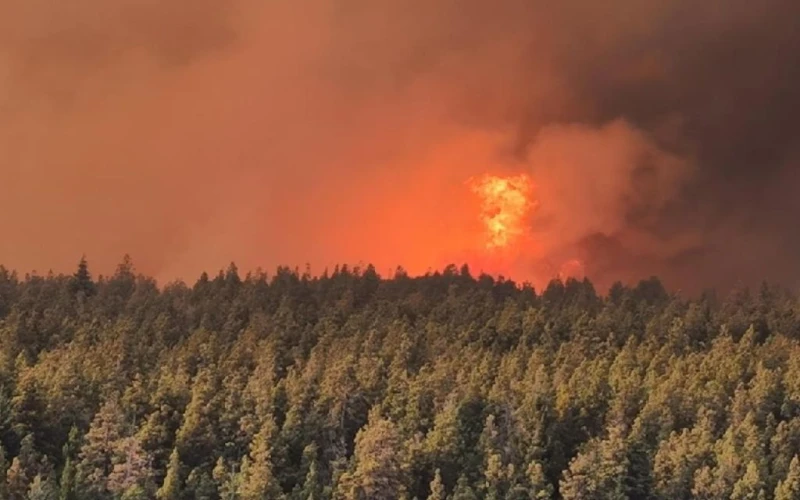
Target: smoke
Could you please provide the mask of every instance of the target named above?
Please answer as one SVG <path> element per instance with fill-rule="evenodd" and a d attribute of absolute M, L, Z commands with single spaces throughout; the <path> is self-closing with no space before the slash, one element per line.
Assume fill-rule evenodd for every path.
<path fill-rule="evenodd" d="M 374 262 L 382 273 L 401 265 L 415 273 L 465 259 L 480 263 L 478 205 L 463 181 L 475 175 L 527 173 L 534 180 L 538 207 L 531 220 L 528 245 L 513 256 L 505 272 L 522 279 L 556 274 L 561 263 L 580 258 L 588 275 L 603 282 L 659 274 L 672 286 L 695 288 L 768 278 L 794 286 L 800 282 L 800 237 L 791 215 L 799 212 L 797 127 L 791 112 L 799 103 L 800 6 L 788 0 L 691 2 L 682 0 L 588 2 L 424 0 L 267 2 L 254 1 L 0 0 L 0 263 L 22 270 L 68 271 L 84 252 L 97 272 L 109 272 L 124 253 L 131 253 L 139 268 L 164 280 L 193 277 L 235 261 L 242 268 L 311 264 L 316 271 L 339 262 Z"/>
<path fill-rule="evenodd" d="M 627 232 L 636 232 L 629 215 L 638 212 L 639 218 L 644 222 L 657 216 L 677 193 L 681 185 L 691 172 L 688 160 L 660 149 L 650 138 L 624 121 L 615 121 L 598 128 L 581 125 L 555 125 L 542 128 L 527 157 L 534 177 L 541 184 L 537 196 L 540 206 L 537 219 L 532 223 L 536 239 L 547 242 L 546 253 L 557 250 L 559 245 L 577 244 L 589 234 L 617 235 Z M 658 252 L 656 248 L 648 248 L 643 234 L 641 240 L 629 242 L 643 251 Z"/>

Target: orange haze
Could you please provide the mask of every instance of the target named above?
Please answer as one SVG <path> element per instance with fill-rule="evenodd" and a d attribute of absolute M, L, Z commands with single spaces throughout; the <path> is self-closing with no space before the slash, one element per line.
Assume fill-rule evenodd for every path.
<path fill-rule="evenodd" d="M 85 253 L 95 274 L 111 272 L 125 253 L 131 254 L 139 270 L 167 280 L 194 280 L 202 270 L 215 271 L 235 261 L 241 270 L 310 264 L 314 273 L 339 263 L 373 263 L 383 275 L 402 265 L 413 274 L 460 263 L 540 284 L 557 274 L 624 279 L 661 273 L 681 283 L 698 279 L 699 268 L 712 280 L 768 262 L 795 262 L 755 257 L 795 247 L 764 236 L 782 234 L 780 219 L 771 226 L 750 222 L 753 210 L 720 210 L 745 203 L 719 169 L 736 164 L 740 144 L 761 140 L 759 151 L 784 151 L 768 147 L 768 124 L 748 118 L 793 108 L 771 95 L 799 88 L 776 61 L 772 71 L 717 70 L 729 60 L 756 65 L 773 59 L 773 51 L 733 49 L 767 19 L 792 21 L 791 4 L 768 0 L 767 6 L 734 0 L 730 9 L 716 9 L 685 0 L 589 2 L 409 0 L 368 1 L 152 0 L 0 0 L 0 263 L 24 272 L 70 272 Z M 486 175 L 506 194 L 492 201 L 464 183 Z M 762 101 L 737 97 L 756 83 L 739 79 L 752 74 L 759 85 L 780 84 Z M 788 48 L 794 27 L 773 23 L 771 30 Z M 785 155 L 758 165 L 790 165 L 797 156 Z M 746 267 L 733 265 L 741 254 L 754 256 Z M 794 213 L 774 203 L 774 214 Z M 737 57 L 725 58 L 727 42 Z M 745 234 L 744 226 L 765 229 Z"/>

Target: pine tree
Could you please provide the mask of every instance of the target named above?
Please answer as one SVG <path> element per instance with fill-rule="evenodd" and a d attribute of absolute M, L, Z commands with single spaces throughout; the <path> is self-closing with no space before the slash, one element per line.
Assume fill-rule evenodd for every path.
<path fill-rule="evenodd" d="M 189 474 L 186 480 L 185 494 L 196 500 L 213 500 L 218 498 L 218 489 L 207 468 L 194 468 Z"/>
<path fill-rule="evenodd" d="M 79 431 L 74 425 L 70 431 L 68 438 L 62 449 L 62 457 L 64 461 L 64 465 L 62 469 L 59 483 L 60 491 L 60 500 L 77 500 L 75 480 L 76 471 L 75 460 L 80 448 L 80 436 Z"/>
<path fill-rule="evenodd" d="M 800 419 L 794 418 L 794 419 L 782 422 L 776 427 L 775 435 L 771 437 L 769 447 L 772 457 L 771 470 L 773 475 L 771 479 L 776 483 L 786 478 L 790 468 L 791 462 L 799 449 L 800 451 Z"/>
<path fill-rule="evenodd" d="M 96 289 L 90 273 L 88 269 L 88 264 L 85 256 L 82 256 L 79 262 L 77 272 L 73 275 L 72 286 L 72 292 L 76 294 L 82 294 L 85 298 L 94 295 Z"/>
<path fill-rule="evenodd" d="M 5 449 L 0 442 L 0 499 L 8 498 L 8 491 L 6 483 L 6 477 L 8 465 Z"/>
<path fill-rule="evenodd" d="M 507 448 L 495 422 L 495 416 L 490 414 L 487 418 L 479 440 L 480 446 L 482 448 L 484 459 L 484 467 L 483 471 L 484 479 L 483 485 L 484 495 L 487 500 L 498 500 L 504 497 L 509 487 L 508 475 L 508 471 L 503 462 L 502 451 Z"/>
<path fill-rule="evenodd" d="M 611 429 L 609 436 L 603 440 L 594 439 L 589 441 L 582 452 L 575 457 L 564 475 L 560 490 L 564 500 L 591 498 L 602 498 L 610 500 L 621 499 L 627 499 L 626 484 L 628 465 L 624 441 L 621 434 L 621 429 L 616 427 Z"/>
<path fill-rule="evenodd" d="M 167 469 L 167 472 L 162 485 L 157 491 L 156 496 L 159 500 L 171 500 L 180 498 L 181 492 L 181 464 L 179 455 L 177 448 L 173 448 Z"/>
<path fill-rule="evenodd" d="M 77 500 L 75 485 L 75 467 L 71 457 L 67 457 L 61 473 L 61 478 L 59 482 L 60 490 L 60 500 Z"/>
<path fill-rule="evenodd" d="M 58 486 L 51 473 L 44 478 L 41 474 L 37 474 L 31 483 L 27 492 L 27 500 L 58 500 L 59 498 Z"/>
<path fill-rule="evenodd" d="M 780 481 L 775 491 L 775 500 L 800 500 L 800 458 L 796 454 L 791 461 L 788 474 L 782 481 Z"/>
<path fill-rule="evenodd" d="M 11 465 L 7 470 L 6 476 L 7 492 L 9 500 L 24 500 L 26 497 L 29 484 L 31 480 L 29 478 L 21 463 L 19 456 L 13 459 Z"/>
<path fill-rule="evenodd" d="M 441 473 L 439 469 L 436 469 L 434 477 L 430 484 L 430 493 L 427 500 L 446 500 L 446 494 L 444 486 L 442 482 Z"/>
<path fill-rule="evenodd" d="M 717 491 L 714 475 L 711 467 L 706 465 L 696 471 L 693 477 L 692 498 L 696 498 L 702 500 L 714 500 L 718 498 L 726 498 Z"/>
<path fill-rule="evenodd" d="M 238 492 L 241 481 L 241 473 L 234 470 L 230 470 L 222 457 L 219 457 L 212 472 L 212 476 L 218 486 L 219 496 L 221 500 L 233 500 L 238 499 Z"/>
<path fill-rule="evenodd" d="M 102 405 L 93 420 L 80 451 L 79 455 L 80 459 L 76 467 L 76 480 L 77 490 L 83 493 L 102 495 L 107 491 L 108 476 L 113 471 L 114 459 L 124 432 L 124 415 L 116 398 L 112 397 Z"/>
<path fill-rule="evenodd" d="M 497 453 L 493 453 L 488 456 L 486 466 L 484 472 L 484 480 L 483 489 L 485 493 L 483 497 L 487 500 L 499 500 L 504 497 L 507 489 L 507 470 L 503 465 L 501 456 Z"/>
<path fill-rule="evenodd" d="M 553 497 L 554 491 L 552 484 L 550 484 L 545 476 L 541 463 L 534 461 L 528 467 L 526 473 L 528 481 L 528 490 L 531 499 L 540 500 L 548 500 Z"/>
<path fill-rule="evenodd" d="M 321 500 L 323 493 L 323 486 L 317 459 L 317 449 L 316 445 L 312 444 L 305 447 L 303 454 L 304 460 L 308 465 L 306 475 L 297 498 L 300 500 Z"/>
<path fill-rule="evenodd" d="M 462 475 L 458 478 L 451 500 L 478 500 L 478 497 L 470 485 L 468 480 L 466 476 Z"/>
<path fill-rule="evenodd" d="M 140 490 L 146 494 L 152 487 L 151 481 L 153 474 L 151 467 L 152 458 L 142 448 L 141 444 L 136 437 L 129 437 L 121 440 L 117 447 L 113 467 L 108 477 L 107 489 L 117 495 Z"/>
<path fill-rule="evenodd" d="M 152 497 L 147 491 L 144 487 L 138 484 L 133 484 L 122 493 L 119 500 L 150 500 Z"/>
<path fill-rule="evenodd" d="M 759 475 L 758 466 L 751 460 L 748 465 L 745 473 L 741 479 L 735 483 L 730 499 L 733 500 L 757 500 L 765 497 L 763 484 Z"/>
<path fill-rule="evenodd" d="M 695 472 L 712 459 L 714 441 L 712 423 L 709 415 L 704 415 L 699 423 L 693 429 L 684 429 L 681 433 L 673 432 L 665 439 L 660 442 L 653 461 L 652 470 L 655 484 L 654 489 L 657 496 L 665 500 L 676 498 L 685 498 L 690 496 Z"/>
<path fill-rule="evenodd" d="M 215 373 L 208 369 L 201 369 L 193 381 L 191 392 L 191 400 L 185 411 L 182 424 L 176 435 L 176 446 L 185 465 L 192 467 L 202 465 L 203 457 L 209 456 L 213 451 L 217 438 L 214 425 L 212 424 L 211 403 L 217 390 Z"/>
<path fill-rule="evenodd" d="M 446 400 L 441 410 L 435 414 L 433 428 L 425 437 L 425 449 L 428 455 L 439 467 L 444 483 L 452 484 L 458 479 L 459 443 L 460 445 L 458 405 L 455 395 L 450 395 Z"/>
<path fill-rule="evenodd" d="M 34 447 L 34 439 L 33 435 L 29 434 L 22 441 L 18 455 L 14 458 L 6 473 L 9 499 L 14 500 L 27 498 L 26 497 L 30 484 L 35 476 L 39 474 L 40 456 Z"/>
<path fill-rule="evenodd" d="M 272 444 L 275 437 L 276 427 L 272 418 L 266 418 L 259 431 L 254 437 L 250 447 L 249 455 L 243 460 L 241 469 L 242 477 L 242 482 L 239 487 L 239 492 L 243 500 L 257 500 L 263 498 L 277 498 L 280 490 L 273 473 L 272 452 Z"/>
<path fill-rule="evenodd" d="M 339 488 L 344 498 L 348 500 L 357 500 L 363 498 L 378 500 L 393 500 L 406 493 L 406 479 L 401 457 L 402 444 L 395 424 L 381 417 L 377 411 L 371 411 L 369 419 L 369 424 L 359 431 L 355 441 L 354 469 L 342 476 Z"/>

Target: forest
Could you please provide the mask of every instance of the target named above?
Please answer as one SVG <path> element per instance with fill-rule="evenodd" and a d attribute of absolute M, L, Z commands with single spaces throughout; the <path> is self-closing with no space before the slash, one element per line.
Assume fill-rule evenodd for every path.
<path fill-rule="evenodd" d="M 318 276 L 291 267 L 241 276 L 235 265 L 190 284 L 179 282 L 162 285 L 137 272 L 127 256 L 110 276 L 94 276 L 84 258 L 73 274 L 19 275 L 0 266 L 0 498 L 9 500 L 196 499 L 359 500 L 685 499 L 800 499 L 800 300 L 789 290 L 771 285 L 689 297 L 668 291 L 656 277 L 598 292 L 589 280 L 555 280 L 542 290 L 499 277 L 472 274 L 467 266 L 452 266 L 414 278 L 398 268 L 392 277 L 380 277 L 373 267 L 339 267 Z"/>

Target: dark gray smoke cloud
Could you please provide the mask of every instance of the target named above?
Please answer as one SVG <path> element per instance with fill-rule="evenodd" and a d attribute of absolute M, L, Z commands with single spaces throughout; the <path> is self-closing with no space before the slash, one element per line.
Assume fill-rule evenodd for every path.
<path fill-rule="evenodd" d="M 797 286 L 800 270 L 796 257 L 800 248 L 800 232 L 792 221 L 800 206 L 795 195 L 799 187 L 797 141 L 800 129 L 792 111 L 800 105 L 798 51 L 800 47 L 800 7 L 794 2 L 775 0 L 756 4 L 738 1 L 697 3 L 669 1 L 666 15 L 644 33 L 571 66 L 582 99 L 592 104 L 593 112 L 580 118 L 595 123 L 620 115 L 660 140 L 666 149 L 693 156 L 697 170 L 673 201 L 647 223 L 640 223 L 635 212 L 629 214 L 630 222 L 667 240 L 695 232 L 694 243 L 659 260 L 642 257 L 641 268 L 653 269 L 686 286 L 703 282 L 730 285 L 739 279 L 750 283 L 765 278 Z M 599 235 L 586 241 L 587 250 L 606 248 L 615 235 Z M 613 268 L 623 269 L 631 263 L 624 258 Z M 595 259 L 609 265 L 614 257 Z M 622 247 L 611 255 L 625 255 Z"/>

